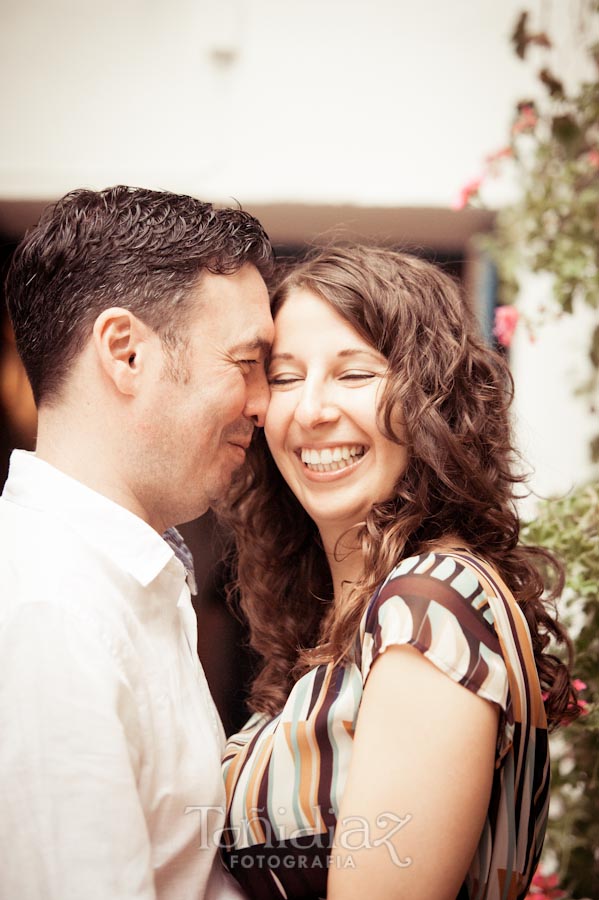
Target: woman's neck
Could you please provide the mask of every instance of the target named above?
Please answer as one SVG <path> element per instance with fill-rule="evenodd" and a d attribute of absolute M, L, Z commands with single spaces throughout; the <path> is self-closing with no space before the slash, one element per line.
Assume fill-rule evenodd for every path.
<path fill-rule="evenodd" d="M 354 530 L 340 535 L 331 536 L 320 533 L 331 572 L 334 591 L 334 600 L 336 604 L 342 601 L 343 597 L 347 595 L 348 589 L 363 576 L 364 568 L 362 548 L 360 542 L 356 540 L 356 534 Z"/>
<path fill-rule="evenodd" d="M 349 588 L 364 575 L 364 558 L 361 544 L 357 537 L 357 529 L 353 529 L 339 533 L 339 529 L 329 531 L 321 529 L 321 538 L 331 572 L 334 591 L 334 600 L 337 605 L 347 596 Z M 467 545 L 457 533 L 449 533 L 429 547 L 430 552 L 450 552 L 454 550 L 468 549 Z"/>

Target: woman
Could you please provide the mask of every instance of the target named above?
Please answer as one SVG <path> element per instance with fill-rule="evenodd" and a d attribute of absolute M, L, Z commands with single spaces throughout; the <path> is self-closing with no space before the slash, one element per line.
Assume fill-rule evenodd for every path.
<path fill-rule="evenodd" d="M 524 898 L 541 851 L 548 807 L 548 727 L 576 714 L 567 666 L 545 651 L 550 637 L 567 645 L 567 637 L 540 600 L 551 561 L 543 550 L 519 546 L 513 489 L 522 477 L 513 474 L 508 411 L 513 387 L 505 363 L 478 338 L 472 316 L 451 279 L 426 262 L 391 250 L 353 247 L 326 250 L 291 271 L 274 294 L 275 341 L 268 372 L 272 393 L 264 431 L 251 446 L 248 469 L 236 487 L 229 517 L 237 535 L 237 588 L 261 667 L 251 691 L 252 720 L 228 742 L 224 765 L 229 806 L 224 857 L 251 897 L 408 898 Z"/>

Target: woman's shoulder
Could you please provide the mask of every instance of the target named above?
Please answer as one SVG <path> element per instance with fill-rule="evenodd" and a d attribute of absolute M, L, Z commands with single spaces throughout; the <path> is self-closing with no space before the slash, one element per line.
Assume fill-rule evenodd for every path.
<path fill-rule="evenodd" d="M 415 602 L 419 599 L 448 605 L 457 613 L 464 605 L 481 610 L 488 608 L 490 596 L 510 594 L 498 573 L 491 565 L 468 550 L 443 547 L 438 547 L 404 558 L 392 568 L 376 590 L 369 604 L 369 612 L 397 594 Z M 493 621 L 492 610 L 487 619 Z"/>
<path fill-rule="evenodd" d="M 503 602 L 495 597 L 491 580 L 497 573 L 467 552 L 443 547 L 404 558 L 391 570 L 371 599 L 361 623 L 359 661 L 362 677 L 366 679 L 376 659 L 391 646 L 409 645 L 419 651 L 431 662 L 456 681 L 505 708 L 508 690 L 504 653 L 496 624 L 496 609 Z"/>
<path fill-rule="evenodd" d="M 516 710 L 514 715 L 520 721 L 526 718 L 537 727 L 546 727 L 541 693 L 530 632 L 523 611 L 495 567 L 471 551 L 444 547 L 405 558 L 392 569 L 375 592 L 361 621 L 360 648 L 361 671 L 365 680 L 374 661 L 389 645 L 410 644 L 454 678 L 489 699 L 494 699 L 504 710 L 513 700 Z"/>
<path fill-rule="evenodd" d="M 362 634 L 374 634 L 392 620 L 403 620 L 403 630 L 410 628 L 422 634 L 425 629 L 435 633 L 461 632 L 469 642 L 475 640 L 497 653 L 502 632 L 518 630 L 523 615 L 512 594 L 493 565 L 467 549 L 441 546 L 404 558 L 393 567 L 375 591 L 365 611 L 361 625 Z"/>

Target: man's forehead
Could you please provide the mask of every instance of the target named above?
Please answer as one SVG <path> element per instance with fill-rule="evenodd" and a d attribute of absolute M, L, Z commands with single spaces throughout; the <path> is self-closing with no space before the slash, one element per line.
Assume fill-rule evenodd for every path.
<path fill-rule="evenodd" d="M 206 339 L 214 341 L 230 356 L 244 357 L 259 354 L 265 357 L 269 353 L 274 334 L 274 325 L 271 314 L 267 287 L 257 268 L 247 263 L 240 270 L 228 275 L 204 272 L 195 291 L 196 324 Z"/>

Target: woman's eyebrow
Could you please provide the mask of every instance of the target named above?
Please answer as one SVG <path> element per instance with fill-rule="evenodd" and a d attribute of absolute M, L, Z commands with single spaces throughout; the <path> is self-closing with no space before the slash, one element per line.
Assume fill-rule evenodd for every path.
<path fill-rule="evenodd" d="M 366 355 L 380 361 L 381 357 L 381 354 L 373 348 L 373 349 L 362 347 L 364 348 L 349 348 L 341 351 L 336 355 L 340 358 L 348 357 L 356 355 Z"/>
<path fill-rule="evenodd" d="M 367 348 L 348 348 L 338 352 L 336 355 L 339 358 L 345 358 L 357 355 L 366 355 L 380 361 L 382 355 L 373 349 L 371 350 Z M 278 352 L 270 355 L 269 360 L 270 362 L 281 359 L 284 360 L 292 360 L 296 358 L 293 354 L 286 352 Z"/>
<path fill-rule="evenodd" d="M 280 353 L 275 353 L 268 356 L 268 361 L 271 362 L 275 360 L 281 359 L 286 360 L 293 360 L 295 357 L 290 353 L 284 353 L 278 352 Z"/>

